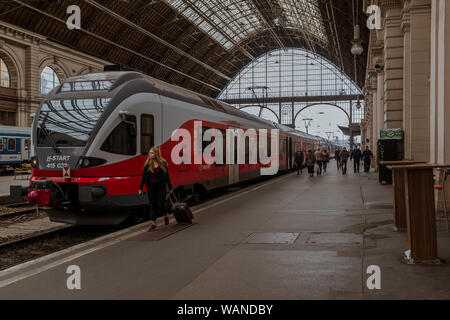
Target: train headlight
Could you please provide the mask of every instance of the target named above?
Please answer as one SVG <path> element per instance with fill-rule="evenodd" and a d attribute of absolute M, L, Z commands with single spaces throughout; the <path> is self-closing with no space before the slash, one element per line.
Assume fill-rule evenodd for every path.
<path fill-rule="evenodd" d="M 33 156 L 32 158 L 31 156 L 31 167 L 33 168 L 37 168 L 38 166 L 38 162 L 37 157 Z"/>
<path fill-rule="evenodd" d="M 85 168 L 89 167 L 90 163 L 90 162 L 89 158 L 85 158 L 83 159 L 82 159 L 81 163 L 81 167 Z"/>
<path fill-rule="evenodd" d="M 78 167 L 79 169 L 92 167 L 101 165 L 106 163 L 107 161 L 103 159 L 91 157 L 80 157 L 78 164 Z"/>

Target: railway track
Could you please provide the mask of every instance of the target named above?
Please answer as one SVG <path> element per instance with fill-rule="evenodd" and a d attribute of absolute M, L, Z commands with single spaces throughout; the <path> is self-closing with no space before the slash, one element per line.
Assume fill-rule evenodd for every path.
<path fill-rule="evenodd" d="M 37 210 L 35 206 L 31 205 L 26 202 L 19 202 L 10 204 L 0 206 L 0 227 L 5 227 L 12 224 L 29 221 L 40 218 L 46 217 L 46 213 L 41 210 Z"/>
<path fill-rule="evenodd" d="M 41 257 L 67 248 L 96 238 L 121 229 L 125 227 L 93 227 L 71 226 L 65 226 L 57 229 L 38 234 L 30 235 L 30 236 L 0 244 L 0 271 L 21 263 Z"/>

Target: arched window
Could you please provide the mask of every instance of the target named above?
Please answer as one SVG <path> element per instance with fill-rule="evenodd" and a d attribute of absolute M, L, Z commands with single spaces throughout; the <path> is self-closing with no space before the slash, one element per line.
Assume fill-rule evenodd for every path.
<path fill-rule="evenodd" d="M 60 85 L 60 81 L 56 73 L 52 68 L 47 66 L 43 70 L 41 74 L 41 94 L 47 94 L 54 88 Z"/>
<path fill-rule="evenodd" d="M 282 124 L 292 125 L 292 115 L 291 106 L 289 105 L 284 105 L 281 110 L 282 114 L 281 115 Z"/>
<path fill-rule="evenodd" d="M 220 100 L 230 101 L 234 106 L 247 112 L 268 120 L 285 124 L 294 124 L 301 126 L 301 119 L 316 117 L 307 114 L 302 111 L 314 101 L 326 103 L 325 106 L 330 105 L 336 106 L 344 111 L 350 117 L 350 104 L 352 104 L 352 123 L 360 123 L 364 113 L 364 102 L 360 101 L 361 108 L 356 107 L 358 98 L 363 99 L 361 90 L 348 75 L 344 73 L 335 65 L 324 57 L 301 48 L 287 48 L 286 50 L 278 49 L 265 53 L 252 61 L 237 73 L 230 83 L 226 86 L 218 96 Z M 342 98 L 336 102 L 334 97 L 347 96 L 354 98 L 346 100 Z M 321 103 L 313 103 L 320 107 Z"/>
<path fill-rule="evenodd" d="M 0 86 L 3 87 L 10 87 L 10 78 L 9 71 L 4 61 L 0 57 Z"/>

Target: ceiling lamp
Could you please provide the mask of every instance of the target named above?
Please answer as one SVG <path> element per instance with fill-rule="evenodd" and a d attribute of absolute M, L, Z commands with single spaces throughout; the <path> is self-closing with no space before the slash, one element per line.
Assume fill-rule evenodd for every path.
<path fill-rule="evenodd" d="M 356 0 L 355 4 L 355 0 L 352 0 L 352 13 L 353 17 L 354 35 L 352 42 L 351 52 L 355 57 L 362 54 L 364 50 L 362 46 L 362 42 L 360 36 L 360 30 L 358 14 L 359 12 L 359 0 Z M 356 81 L 356 76 L 355 78 L 355 83 Z M 356 69 L 355 72 L 356 74 Z"/>
<path fill-rule="evenodd" d="M 352 42 L 351 53 L 354 55 L 360 55 L 362 54 L 364 50 L 362 46 L 362 42 L 360 38 L 360 27 L 359 25 L 355 25 L 354 28 L 354 38 Z"/>

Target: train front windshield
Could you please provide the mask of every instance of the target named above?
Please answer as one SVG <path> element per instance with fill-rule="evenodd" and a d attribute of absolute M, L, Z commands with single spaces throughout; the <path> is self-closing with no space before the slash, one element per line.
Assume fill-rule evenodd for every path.
<path fill-rule="evenodd" d="M 89 99 L 52 100 L 44 102 L 38 115 L 37 132 L 37 147 L 81 147 L 85 146 L 96 124 L 104 110 L 110 102 L 110 98 L 92 98 Z"/>

